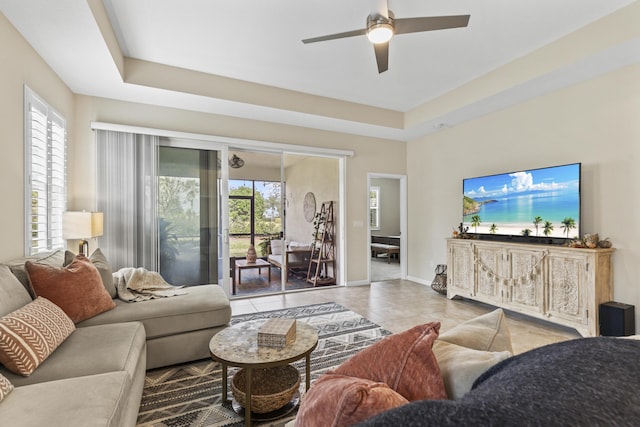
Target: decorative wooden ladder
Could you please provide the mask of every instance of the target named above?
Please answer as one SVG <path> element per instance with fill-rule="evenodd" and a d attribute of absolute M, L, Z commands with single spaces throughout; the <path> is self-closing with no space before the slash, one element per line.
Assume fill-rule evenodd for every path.
<path fill-rule="evenodd" d="M 314 234 L 314 240 L 311 249 L 311 257 L 308 269 L 307 278 L 307 282 L 314 286 L 332 285 L 336 284 L 335 273 L 335 244 L 334 240 L 335 232 L 335 228 L 333 210 L 333 201 L 322 202 L 321 210 L 316 215 L 314 222 L 315 231 Z"/>

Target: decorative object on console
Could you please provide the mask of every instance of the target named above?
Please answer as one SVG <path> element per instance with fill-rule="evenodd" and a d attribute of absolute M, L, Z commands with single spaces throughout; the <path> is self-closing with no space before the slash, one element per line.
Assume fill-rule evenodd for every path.
<path fill-rule="evenodd" d="M 608 237 L 604 239 L 599 241 L 598 243 L 598 247 L 601 248 L 610 248 L 612 247 L 612 243 Z"/>
<path fill-rule="evenodd" d="M 79 253 L 89 255 L 88 247 L 88 243 L 86 239 L 103 236 L 103 212 L 76 212 L 68 211 L 63 214 L 63 235 L 66 240 L 75 239 L 80 239 L 79 249 Z"/>
<path fill-rule="evenodd" d="M 586 247 L 592 249 L 598 247 L 599 240 L 599 236 L 598 233 L 594 233 L 596 234 L 585 234 L 584 239 L 583 238 Z"/>

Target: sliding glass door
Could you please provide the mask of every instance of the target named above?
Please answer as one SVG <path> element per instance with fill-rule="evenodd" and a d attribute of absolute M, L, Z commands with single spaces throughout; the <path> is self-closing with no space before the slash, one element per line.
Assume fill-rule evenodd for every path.
<path fill-rule="evenodd" d="M 221 155 L 220 151 L 168 146 L 168 141 L 162 141 L 158 151 L 158 184 L 157 213 L 159 228 L 159 272 L 172 284 L 196 285 L 223 282 L 226 239 L 224 233 L 222 209 L 222 165 L 220 161 Z"/>

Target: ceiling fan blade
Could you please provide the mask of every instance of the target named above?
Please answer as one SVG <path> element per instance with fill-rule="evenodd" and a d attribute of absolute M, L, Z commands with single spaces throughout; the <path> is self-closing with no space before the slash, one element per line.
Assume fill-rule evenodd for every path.
<path fill-rule="evenodd" d="M 384 43 L 374 44 L 375 55 L 379 73 L 382 73 L 388 70 L 389 45 L 389 42 Z"/>
<path fill-rule="evenodd" d="M 453 28 L 466 27 L 469 21 L 470 15 L 455 15 L 453 16 L 423 17 L 413 18 L 403 18 L 394 20 L 395 34 L 402 34 L 427 31 L 439 30 Z"/>
<path fill-rule="evenodd" d="M 344 38 L 362 35 L 365 35 L 367 31 L 366 29 L 361 29 L 359 30 L 355 30 L 339 33 L 323 36 L 305 39 L 301 40 L 305 44 L 331 40 Z"/>

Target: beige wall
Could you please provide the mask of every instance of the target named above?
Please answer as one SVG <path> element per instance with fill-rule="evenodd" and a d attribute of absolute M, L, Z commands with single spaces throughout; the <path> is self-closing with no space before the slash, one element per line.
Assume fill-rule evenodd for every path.
<path fill-rule="evenodd" d="M 0 13 L 0 78 L 0 116 L 1 120 L 0 133 L 0 192 L 3 202 L 0 211 L 0 222 L 3 228 L 0 249 L 0 261 L 24 255 L 24 142 L 24 84 L 28 86 L 66 118 L 69 131 L 68 138 L 70 150 L 74 144 L 74 124 L 73 95 L 68 88 L 26 42 L 13 26 Z"/>
<path fill-rule="evenodd" d="M 286 225 L 287 231 L 287 240 L 307 243 L 311 243 L 313 232 L 313 222 L 307 222 L 304 216 L 303 203 L 306 192 L 313 192 L 316 202 L 316 212 L 320 211 L 322 202 L 333 200 L 336 225 L 337 226 L 337 217 L 339 197 L 339 181 L 338 160 L 314 157 L 301 158 L 285 170 L 287 209 Z"/>
<path fill-rule="evenodd" d="M 347 242 L 346 282 L 351 283 L 364 283 L 367 279 L 367 240 L 368 202 L 367 173 L 372 172 L 391 174 L 405 174 L 406 144 L 402 142 L 364 137 L 229 117 L 78 95 L 75 99 L 76 113 L 76 134 L 79 142 L 75 148 L 74 161 L 70 165 L 75 185 L 70 199 L 76 208 L 92 209 L 95 205 L 95 141 L 90 126 L 91 121 L 97 121 L 222 136 L 328 148 L 351 150 L 356 154 L 346 160 L 346 220 L 344 225 Z"/>
<path fill-rule="evenodd" d="M 617 251 L 614 255 L 614 300 L 640 307 L 640 228 L 637 221 L 640 208 L 640 102 L 640 65 L 625 68 L 498 112 L 408 144 L 407 159 L 409 214 L 408 260 L 409 276 L 424 282 L 432 280 L 435 265 L 446 262 L 446 239 L 461 220 L 461 207 L 462 178 L 577 162 L 582 162 L 582 233 L 599 233 L 601 237 L 610 237 Z"/>

